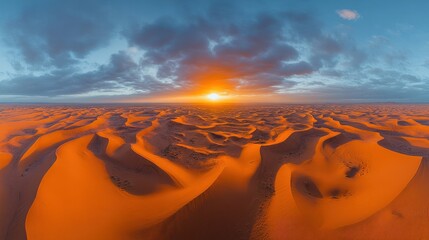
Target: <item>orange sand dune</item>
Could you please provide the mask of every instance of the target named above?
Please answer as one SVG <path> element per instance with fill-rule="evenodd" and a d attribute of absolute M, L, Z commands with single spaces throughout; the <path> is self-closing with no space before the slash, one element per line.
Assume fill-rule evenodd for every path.
<path fill-rule="evenodd" d="M 275 239 L 429 239 L 429 105 L 264 105 L 212 105 L 97 106 L 0 106 L 0 239 L 58 240 L 63 239 Z"/>

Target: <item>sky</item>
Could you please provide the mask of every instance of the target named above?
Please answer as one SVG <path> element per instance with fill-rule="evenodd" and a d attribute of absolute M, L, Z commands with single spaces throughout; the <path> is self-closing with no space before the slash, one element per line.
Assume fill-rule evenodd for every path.
<path fill-rule="evenodd" d="M 268 1 L 250 0 L 180 0 L 115 1 L 111 0 L 68 1 L 52 0 L 0 0 L 0 102 L 90 102 L 200 102 L 211 94 L 217 94 L 221 100 L 232 102 L 282 102 L 286 103 L 365 102 L 429 102 L 429 29 L 427 12 L 429 1 L 423 0 L 406 1 L 394 0 L 272 0 Z"/>

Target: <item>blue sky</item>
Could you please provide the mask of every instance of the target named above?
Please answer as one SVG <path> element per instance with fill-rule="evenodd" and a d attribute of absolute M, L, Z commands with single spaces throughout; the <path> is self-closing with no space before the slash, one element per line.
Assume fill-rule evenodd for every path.
<path fill-rule="evenodd" d="M 259 1 L 255 0 L 227 1 L 43 1 L 3 0 L 0 15 L 0 102 L 112 102 L 187 101 L 192 96 L 216 92 L 227 97 L 232 101 L 287 102 L 429 102 L 429 30 L 427 12 L 429 2 L 421 0 L 415 1 L 317 1 L 305 0 Z"/>

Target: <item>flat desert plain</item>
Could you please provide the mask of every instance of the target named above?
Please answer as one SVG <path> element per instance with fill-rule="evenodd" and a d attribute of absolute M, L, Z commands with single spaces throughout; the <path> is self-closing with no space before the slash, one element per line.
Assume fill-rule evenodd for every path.
<path fill-rule="evenodd" d="M 429 105 L 366 104 L 340 105 L 235 105 L 217 104 L 195 105 L 154 105 L 126 105 L 63 106 L 55 105 L 0 105 L 0 239 L 60 240 L 173 239 L 345 239 L 429 239 Z"/>

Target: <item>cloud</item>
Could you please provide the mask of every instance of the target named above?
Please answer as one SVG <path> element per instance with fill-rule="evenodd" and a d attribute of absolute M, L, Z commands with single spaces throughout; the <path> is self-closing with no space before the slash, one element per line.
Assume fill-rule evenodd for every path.
<path fill-rule="evenodd" d="M 361 17 L 360 16 L 358 12 L 354 10 L 345 9 L 339 10 L 338 9 L 337 13 L 340 17 L 346 20 L 356 20 Z"/>
<path fill-rule="evenodd" d="M 123 35 L 129 44 L 128 49 L 133 49 L 133 55 L 144 53 L 137 62 L 125 50 L 112 55 L 108 63 L 100 66 L 93 71 L 83 72 L 73 62 L 84 56 L 104 43 L 104 39 L 85 37 L 84 33 L 81 40 L 83 48 L 70 36 L 77 34 L 74 30 L 60 37 L 53 33 L 58 31 L 56 24 L 50 25 L 49 21 L 40 20 L 48 25 L 36 24 L 32 27 L 40 29 L 34 32 L 29 31 L 30 38 L 24 37 L 24 30 L 20 30 L 22 36 L 18 34 L 22 42 L 32 38 L 44 39 L 37 47 L 29 48 L 25 45 L 18 45 L 18 49 L 22 52 L 27 64 L 36 65 L 43 62 L 54 69 L 40 75 L 20 75 L 0 82 L 0 94 L 46 96 L 56 96 L 82 94 L 96 92 L 123 91 L 129 93 L 147 95 L 162 94 L 173 91 L 188 93 L 215 90 L 227 91 L 233 93 L 271 93 L 280 88 L 292 88 L 300 83 L 290 79 L 299 76 L 310 76 L 322 69 L 331 69 L 336 67 L 340 61 L 348 61 L 353 67 L 358 68 L 365 54 L 351 44 L 337 36 L 325 33 L 321 24 L 312 14 L 300 12 L 262 12 L 242 15 L 237 19 L 237 9 L 226 12 L 215 6 L 197 15 L 182 17 L 180 22 L 173 18 L 158 18 L 150 22 L 134 23 L 123 31 Z M 84 13 L 80 13 L 78 22 L 88 21 L 89 27 L 94 19 Z M 105 25 L 96 27 L 101 35 L 110 34 Z M 53 44 L 57 47 L 55 51 L 44 46 Z M 43 34 L 45 29 L 52 29 L 53 34 Z M 32 62 L 34 56 L 41 56 L 41 60 L 37 58 Z M 91 30 L 88 36 L 98 33 Z M 27 29 L 26 23 L 19 21 Z M 76 28 L 83 27 L 77 23 Z M 211 21 L 216 18 L 220 21 Z"/>
<path fill-rule="evenodd" d="M 24 9 L 15 17 L 7 22 L 4 27 L 5 35 L 4 40 L 7 45 L 12 48 L 14 53 L 22 57 L 23 63 L 15 66 L 20 67 L 24 64 L 33 69 L 56 68 L 60 68 L 74 64 L 86 57 L 91 52 L 98 48 L 107 44 L 111 38 L 114 29 L 113 25 L 109 19 L 107 11 L 102 7 L 89 3 L 80 1 L 64 3 L 64 2 L 55 1 L 48 4 L 31 5 Z"/>
<path fill-rule="evenodd" d="M 157 69 L 157 78 L 173 80 L 183 89 L 195 89 L 220 88 L 232 91 L 270 91 L 277 85 L 281 85 L 291 77 L 309 75 L 324 67 L 334 67 L 338 61 L 338 56 L 349 54 L 347 48 L 333 36 L 325 34 L 321 29 L 320 23 L 310 14 L 293 12 L 262 13 L 244 16 L 238 21 L 229 15 L 220 15 L 219 11 L 215 13 L 219 21 L 214 21 L 213 11 L 209 11 L 204 15 L 183 19 L 179 22 L 168 18 L 159 19 L 128 30 L 125 35 L 129 42 L 130 46 L 139 48 L 145 52 L 141 62 L 142 68 Z"/>
<path fill-rule="evenodd" d="M 386 86 L 381 83 L 375 84 L 372 82 L 364 82 L 357 85 L 337 84 L 325 84 L 321 86 L 317 86 L 311 90 L 299 92 L 299 93 L 288 92 L 288 94 L 297 101 L 308 102 L 338 102 L 340 98 L 342 102 L 383 102 L 387 101 L 396 102 L 423 102 L 427 101 L 427 96 L 429 93 L 429 85 L 426 81 L 412 87 L 408 87 L 402 84 L 398 85 L 392 84 Z"/>
<path fill-rule="evenodd" d="M 290 77 L 311 75 L 322 68 L 334 67 L 339 62 L 339 56 L 354 58 L 347 46 L 334 36 L 323 33 L 321 24 L 311 14 L 292 12 L 264 12 L 242 16 L 238 21 L 233 11 L 225 13 L 217 8 L 212 8 L 200 14 L 182 18 L 180 22 L 170 18 L 159 18 L 152 21 L 133 25 L 122 32 L 129 44 L 128 49 L 134 49 L 133 55 L 144 53 L 137 62 L 129 55 L 126 50 L 113 54 L 108 63 L 100 66 L 95 70 L 83 72 L 75 62 L 83 59 L 90 52 L 104 44 L 105 39 L 110 33 L 104 24 L 94 27 L 97 31 L 91 29 L 96 17 L 88 16 L 84 13 L 79 13 L 76 29 L 60 34 L 56 23 L 50 23 L 47 18 L 33 24 L 18 21 L 23 27 L 10 38 L 26 43 L 33 39 L 42 39 L 31 45 L 17 43 L 16 47 L 22 54 L 26 64 L 33 66 L 47 65 L 45 74 L 31 74 L 17 75 L 12 78 L 0 81 L 0 94 L 8 95 L 58 96 L 102 92 L 123 91 L 139 94 L 159 94 L 168 91 L 192 92 L 214 89 L 239 93 L 252 92 L 271 93 L 278 86 L 291 88 L 297 84 Z M 26 35 L 24 30 L 32 27 L 39 29 Z M 80 32 L 84 22 L 88 25 L 87 30 Z M 213 22 L 214 16 L 221 20 Z M 81 37 L 72 37 L 81 33 Z M 104 37 L 95 36 L 98 33 Z"/>
<path fill-rule="evenodd" d="M 339 98 L 343 102 L 381 102 L 385 101 L 398 102 L 425 102 L 429 93 L 429 79 L 424 77 L 420 77 L 395 70 L 388 70 L 377 67 L 366 67 L 359 71 L 344 73 L 340 73 L 336 81 L 311 81 L 305 86 L 301 85 L 300 92 L 289 91 L 286 93 L 297 101 L 308 102 L 338 102 Z M 329 75 L 329 78 L 337 78 L 333 75 Z M 324 79 L 320 76 L 314 79 Z"/>
<path fill-rule="evenodd" d="M 51 97 L 63 95 L 74 95 L 95 92 L 99 94 L 111 94 L 119 91 L 119 95 L 125 89 L 131 90 L 131 93 L 148 93 L 154 91 L 160 91 L 169 86 L 156 80 L 142 73 L 138 64 L 124 51 L 121 51 L 112 55 L 109 62 L 107 64 L 99 66 L 96 70 L 82 73 L 77 68 L 68 68 L 52 71 L 46 74 L 40 75 L 25 75 L 17 76 L 7 80 L 0 81 L 0 95 L 46 96 Z"/>

